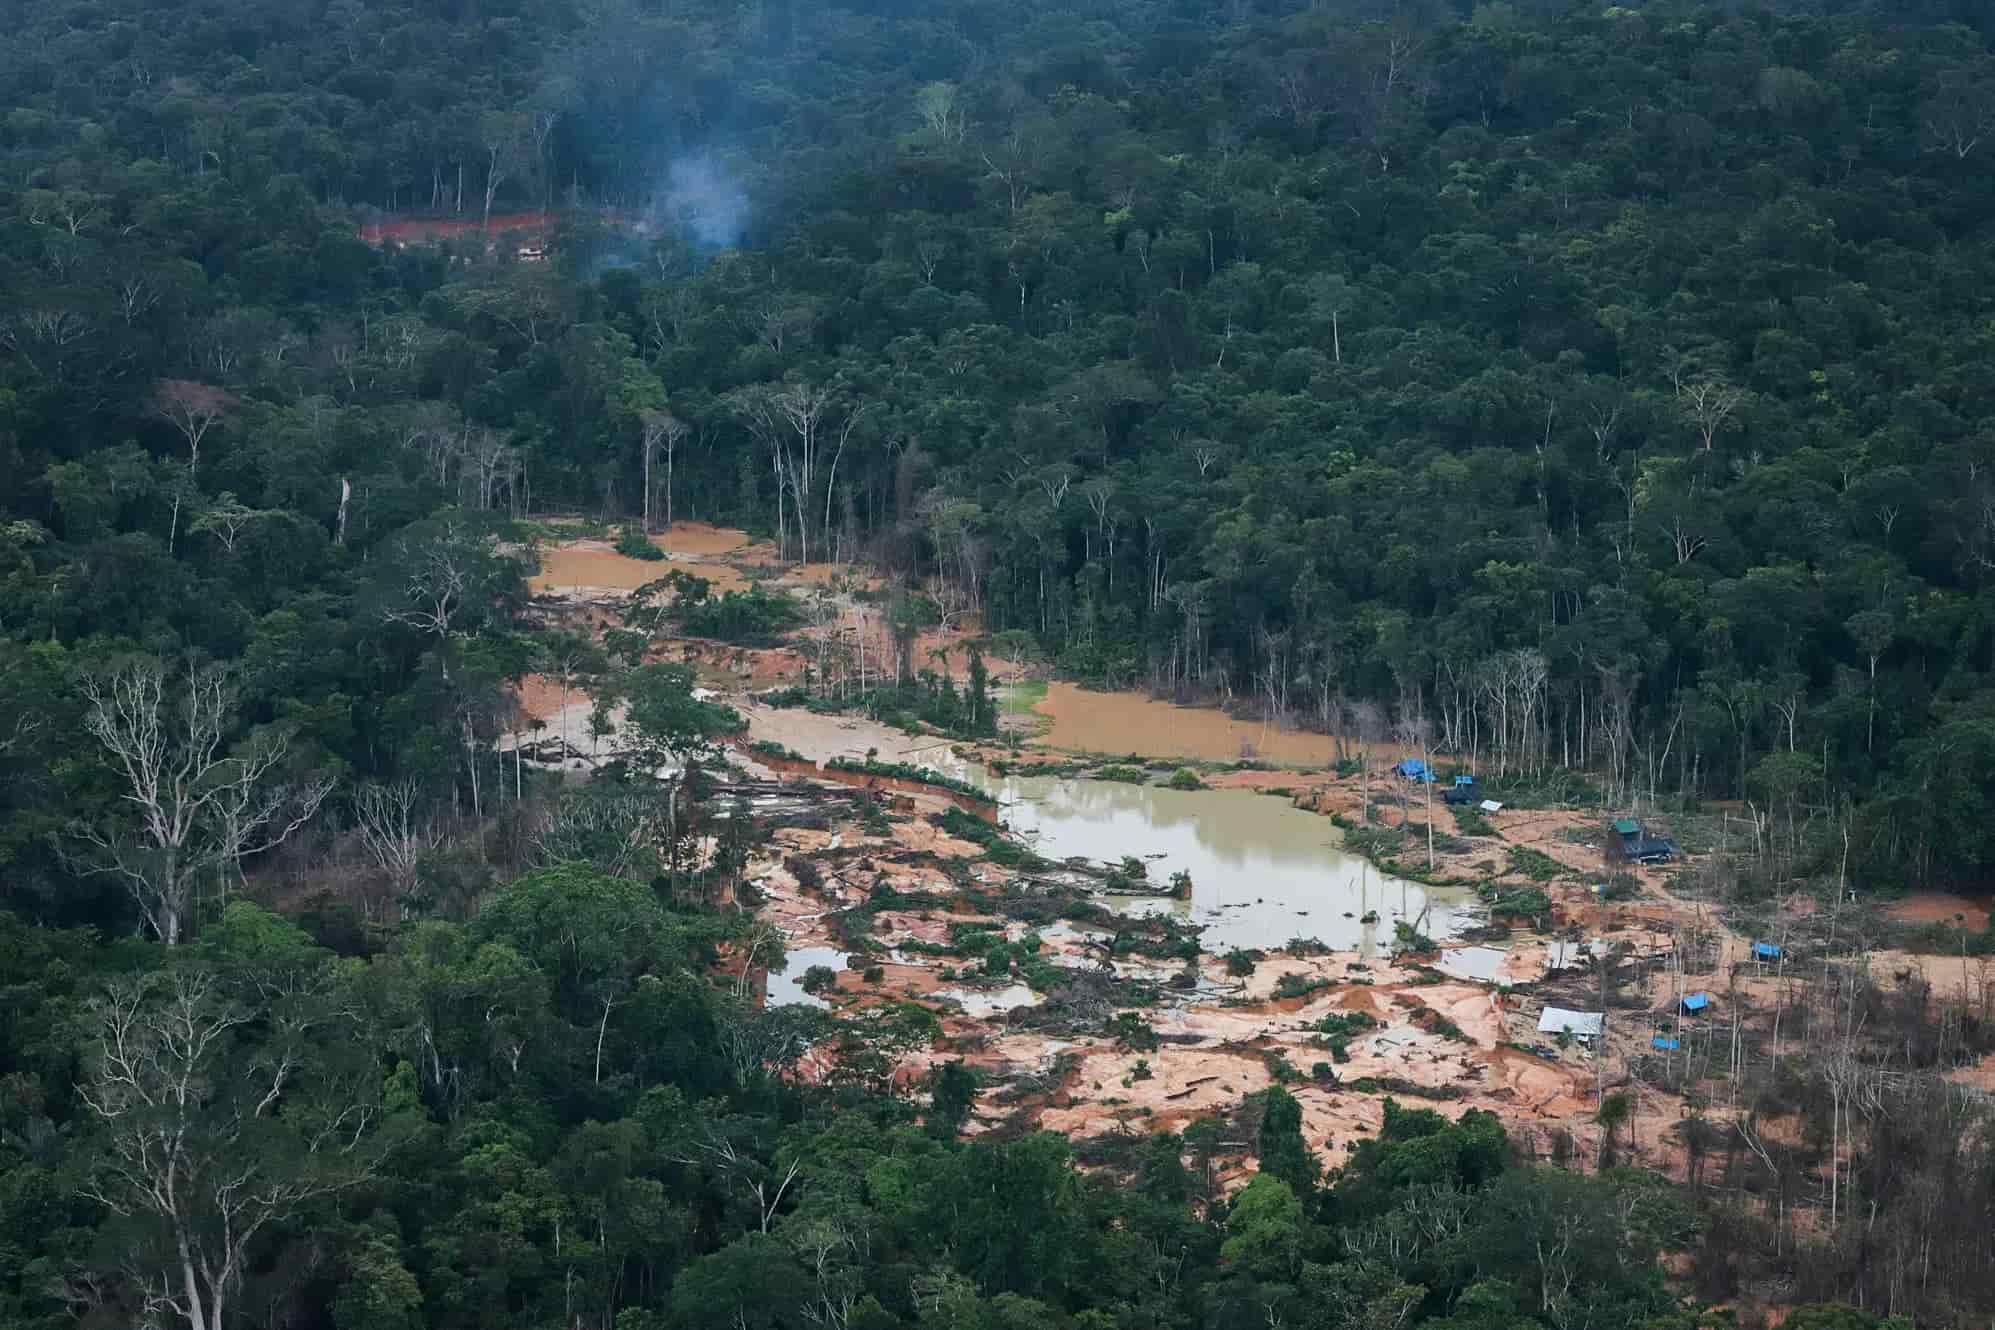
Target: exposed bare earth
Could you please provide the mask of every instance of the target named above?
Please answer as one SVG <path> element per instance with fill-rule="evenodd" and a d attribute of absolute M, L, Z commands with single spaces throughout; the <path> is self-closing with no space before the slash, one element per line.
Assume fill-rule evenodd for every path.
<path fill-rule="evenodd" d="M 748 578 L 726 558 L 750 546 L 746 533 L 695 523 L 677 523 L 669 531 L 652 534 L 650 543 L 668 555 L 664 560 L 640 560 L 616 553 L 612 541 L 586 538 L 552 542 L 540 550 L 541 570 L 528 582 L 533 593 L 577 596 L 632 590 L 678 570 L 707 580 L 716 592 L 738 591 L 748 587 Z"/>
<path fill-rule="evenodd" d="M 1260 723 L 1238 720 L 1217 709 L 1182 707 L 1136 694 L 1095 692 L 1055 680 L 1035 709 L 1052 722 L 1039 741 L 1050 747 L 1081 752 L 1191 758 L 1227 762 L 1250 758 L 1303 767 L 1328 767 L 1334 742 L 1327 736 L 1280 730 Z"/>
<path fill-rule="evenodd" d="M 1380 1123 L 1388 1094 L 1454 1116 L 1474 1107 L 1496 1113 L 1527 1146 L 1543 1149 L 1561 1135 L 1587 1153 L 1600 1143 L 1594 1115 L 1603 1095 L 1622 1090 L 1633 1103 L 1629 1138 L 1644 1163 L 1681 1176 L 1686 1166 L 1675 1128 L 1689 1106 L 1635 1074 L 1657 1056 L 1651 1036 L 1674 1030 L 1688 1048 L 1734 1019 L 1777 1011 L 1793 998 L 1794 970 L 1755 960 L 1750 942 L 1680 887 L 1672 870 L 1637 870 L 1635 898 L 1606 903 L 1592 889 L 1605 875 L 1594 813 L 1507 809 L 1486 818 L 1493 835 L 1468 835 L 1439 800 L 1390 778 L 1394 752 L 1374 746 L 1369 776 L 1332 774 L 1335 741 L 1129 694 L 1101 694 L 1055 681 L 1039 706 L 1044 728 L 1016 766 L 1074 751 L 1233 762 L 1249 755 L 1290 769 L 1207 774 L 1208 785 L 1282 791 L 1296 806 L 1383 828 L 1428 820 L 1455 842 L 1436 848 L 1432 878 L 1541 887 L 1552 900 L 1554 934 L 1512 933 L 1498 962 L 1437 974 L 1438 957 L 1367 961 L 1352 953 L 1268 956 L 1243 980 L 1209 954 L 1196 965 L 1197 989 L 1182 990 L 1178 964 L 1123 954 L 1105 962 L 1101 927 L 1045 922 L 1034 933 L 961 884 L 1002 896 L 1014 875 L 934 826 L 946 798 L 914 787 L 894 791 L 887 825 L 843 819 L 821 830 L 781 829 L 749 872 L 764 896 L 759 915 L 793 947 L 849 948 L 833 917 L 884 887 L 931 894 L 940 904 L 878 910 L 865 924 L 879 951 L 842 973 L 826 1000 L 847 1016 L 890 1001 L 919 1001 L 942 1017 L 943 1038 L 906 1058 L 898 1078 L 912 1088 L 935 1063 L 961 1058 L 984 1074 L 972 1131 L 1040 1126 L 1076 1135 L 1173 1128 L 1237 1110 L 1243 1097 L 1283 1079 L 1303 1105 L 1306 1135 L 1332 1164 Z M 749 718 L 749 739 L 773 742 L 813 763 L 866 756 L 957 770 L 951 745 L 860 719 L 754 705 L 745 691 L 796 682 L 832 641 L 877 671 L 892 665 L 881 607 L 851 594 L 863 582 L 835 565 L 778 569 L 773 550 L 738 533 L 680 525 L 672 534 L 673 564 L 624 559 L 600 541 L 574 541 L 544 552 L 541 584 L 571 595 L 566 613 L 586 617 L 593 592 L 635 588 L 682 562 L 720 587 L 747 585 L 748 571 L 814 600 L 812 624 L 769 651 L 669 640 L 654 644 L 654 658 L 689 660 Z M 1099 975 L 1111 997 L 1108 1011 L 1074 1005 L 1072 992 L 1030 992 L 1015 975 L 985 977 L 971 958 L 935 954 L 966 923 L 1041 942 L 1039 957 L 1074 975 Z M 1921 981 L 1992 1008 L 1995 967 L 1983 960 L 1880 950 L 1868 954 L 1872 973 L 1886 986 Z M 1547 1004 L 1598 1011 L 1596 971 L 1577 969 L 1578 944 L 1620 956 L 1602 1051 L 1538 1033 L 1538 1014 Z M 582 742 L 591 700 L 536 677 L 523 688 L 522 710 Z M 1899 922 L 1986 925 L 1987 902 L 1914 896 L 1893 909 Z M 916 664 L 961 675 L 968 667 L 964 624 L 923 635 Z M 1163 1042 L 1146 1051 L 1118 1044 L 1105 1019 L 1116 1006 L 1140 1014 Z M 1377 1022 L 1349 1036 L 1342 1062 L 1312 1025 L 1357 1011 Z M 1774 910 L 1773 936 L 1821 922 L 1813 902 L 1797 897 Z M 1511 850 L 1534 850 L 1557 866 L 1554 881 L 1533 884 L 1515 875 Z M 806 891 L 785 863 L 797 855 L 818 864 L 824 884 Z M 1695 990 L 1713 997 L 1703 1017 L 1678 1019 L 1677 1000 Z M 1961 1084 L 1995 1089 L 1995 1066 L 1956 1071 Z M 1137 981 L 1161 986 L 1150 1005 L 1130 1002 Z M 1412 837 L 1400 853 L 1426 871 L 1425 847 Z M 1016 662 L 986 660 L 1000 679 L 1025 674 Z M 799 1071 L 818 1076 L 830 1069 L 820 1049 Z M 1720 1122 L 1731 1108 L 1708 1104 L 1697 1111 Z"/>
<path fill-rule="evenodd" d="M 1988 927 L 1990 904 L 1987 899 L 1975 899 L 1947 893 L 1930 892 L 1911 895 L 1892 906 L 1889 912 L 1892 918 L 1904 923 L 1919 924 L 1937 923 L 1961 927 L 1970 932 L 1982 931 Z"/>

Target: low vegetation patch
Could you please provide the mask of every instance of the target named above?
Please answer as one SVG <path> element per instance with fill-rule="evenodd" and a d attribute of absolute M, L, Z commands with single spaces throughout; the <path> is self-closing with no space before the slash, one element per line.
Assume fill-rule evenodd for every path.
<path fill-rule="evenodd" d="M 1275 996 L 1280 999 L 1302 998 L 1332 987 L 1334 982 L 1326 978 L 1291 972 L 1278 977 L 1274 990 Z"/>
<path fill-rule="evenodd" d="M 993 796 L 973 785 L 917 765 L 895 762 L 883 762 L 871 757 L 863 760 L 839 757 L 827 762 L 827 769 L 906 781 L 945 789 L 983 803 L 995 804 L 997 800 Z"/>
<path fill-rule="evenodd" d="M 1484 882 L 1478 886 L 1478 893 L 1488 906 L 1493 916 L 1515 916 L 1536 919 L 1545 917 L 1551 911 L 1552 903 L 1547 893 L 1536 887 L 1523 887 Z"/>
<path fill-rule="evenodd" d="M 1535 882 L 1548 883 L 1567 876 L 1569 871 L 1563 864 L 1540 851 L 1524 846 L 1512 846 L 1507 849 L 1508 871 Z"/>
<path fill-rule="evenodd" d="M 1396 1076 L 1375 1076 L 1362 1078 L 1346 1083 L 1346 1088 L 1360 1093 L 1396 1095 L 1442 1101 L 1456 1100 L 1465 1096 L 1461 1087 L 1450 1085 L 1424 1085 Z"/>
<path fill-rule="evenodd" d="M 625 557 L 646 561 L 663 561 L 666 556 L 637 528 L 627 526 L 621 529 L 614 544 L 615 552 Z"/>

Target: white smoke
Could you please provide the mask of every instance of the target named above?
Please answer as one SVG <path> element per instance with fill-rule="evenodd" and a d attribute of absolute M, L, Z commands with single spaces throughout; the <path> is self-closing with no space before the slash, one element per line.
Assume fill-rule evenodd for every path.
<path fill-rule="evenodd" d="M 683 228 L 705 247 L 726 248 L 739 244 L 749 214 L 749 201 L 743 188 L 727 170 L 707 154 L 677 160 L 670 166 L 660 204 L 661 222 Z"/>

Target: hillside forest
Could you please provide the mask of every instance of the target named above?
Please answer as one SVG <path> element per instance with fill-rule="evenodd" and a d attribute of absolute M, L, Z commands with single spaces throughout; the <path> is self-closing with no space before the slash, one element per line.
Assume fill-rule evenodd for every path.
<path fill-rule="evenodd" d="M 897 1082 L 892 1057 L 926 1039 L 918 1010 L 846 1031 L 828 1084 L 790 1074 L 826 1030 L 711 979 L 755 926 L 736 893 L 754 830 L 700 798 L 698 768 L 737 719 L 629 640 L 587 650 L 531 618 L 527 585 L 545 520 L 729 523 L 775 541 L 783 559 L 868 565 L 912 621 L 967 624 L 1062 676 L 1452 756 L 1519 779 L 1575 779 L 1614 804 L 1725 802 L 1767 851 L 1749 871 L 1898 887 L 1975 887 L 1995 871 L 1995 16 L 1981 0 L 826 0 L 15 0 L 0 67 L 0 1315 L 5 1326 L 404 1328 L 1366 1327 L 1370 1330 L 1672 1330 L 1771 1280 L 1798 1330 L 1983 1322 L 1995 1303 L 1985 1128 L 1878 1136 L 1864 1184 L 1904 1225 L 1756 1237 L 1658 1176 L 1626 1166 L 1567 1171 L 1518 1156 L 1493 1118 L 1406 1108 L 1326 1172 L 1276 1088 L 1237 1118 L 1102 1151 L 1047 1134 L 964 1136 L 966 1073 Z M 607 854 L 629 787 L 559 790 L 497 750 L 521 677 L 585 658 L 657 759 L 692 764 L 673 845 L 715 839 L 709 863 Z M 360 863 L 405 889 L 394 920 L 245 888 Z M 365 229 L 408 217 L 463 223 L 437 244 L 370 243 Z M 1228 1192 L 1213 1161 L 1223 1143 L 1254 1143 L 1255 1180 Z M 494 221 L 545 214 L 545 247 L 492 242 Z"/>

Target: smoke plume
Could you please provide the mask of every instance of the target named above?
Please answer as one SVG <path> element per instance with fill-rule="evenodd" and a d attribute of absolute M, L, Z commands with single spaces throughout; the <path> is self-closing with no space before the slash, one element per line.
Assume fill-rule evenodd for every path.
<path fill-rule="evenodd" d="M 681 227 L 702 245 L 715 248 L 730 248 L 740 243 L 750 211 L 747 195 L 734 176 L 707 154 L 677 160 L 669 168 L 659 209 L 662 223 Z"/>

